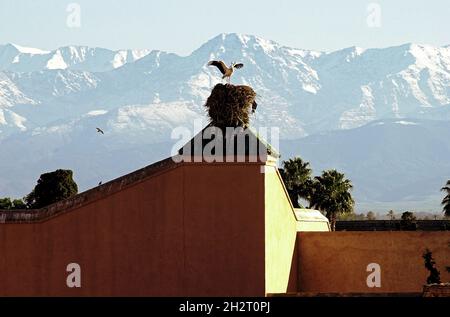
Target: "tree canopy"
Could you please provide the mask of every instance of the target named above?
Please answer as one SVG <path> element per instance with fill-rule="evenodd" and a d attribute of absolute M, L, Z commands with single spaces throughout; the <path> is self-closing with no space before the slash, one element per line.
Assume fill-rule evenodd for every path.
<path fill-rule="evenodd" d="M 37 182 L 37 184 L 33 190 L 25 199 L 28 208 L 33 208 L 35 209 L 42 208 L 51 204 L 68 198 L 77 194 L 78 192 L 78 187 L 73 178 L 73 172 L 70 170 L 57 169 L 56 171 L 42 174 Z"/>
<path fill-rule="evenodd" d="M 292 202 L 295 208 L 300 208 L 304 207 L 300 204 L 299 199 L 304 199 L 309 201 L 312 191 L 312 181 L 311 177 L 312 171 L 309 162 L 304 162 L 300 157 L 296 157 L 283 162 L 283 167 L 280 171 L 282 177 Z"/>
<path fill-rule="evenodd" d="M 12 199 L 8 197 L 4 198 L 0 198 L 0 209 L 7 210 L 13 210 L 26 209 L 26 205 L 22 199 Z"/>
<path fill-rule="evenodd" d="M 346 179 L 344 174 L 334 170 L 327 170 L 322 172 L 322 176 L 315 176 L 313 184 L 314 184 L 310 202 L 310 206 L 325 212 L 327 217 L 330 221 L 333 232 L 335 229 L 336 219 L 338 214 L 353 213 L 354 201 L 351 194 L 353 187 L 350 180 Z"/>
<path fill-rule="evenodd" d="M 374 212 L 373 211 L 369 211 L 366 216 L 367 220 L 376 220 L 376 216 Z"/>
<path fill-rule="evenodd" d="M 331 224 L 332 230 L 334 230 L 337 216 L 353 213 L 354 201 L 350 193 L 353 188 L 350 180 L 346 179 L 345 175 L 334 170 L 323 171 L 321 175 L 312 178 L 312 171 L 309 162 L 303 161 L 300 157 L 296 157 L 283 162 L 283 167 L 280 172 L 294 207 L 299 208 L 303 207 L 300 203 L 300 198 L 309 202 L 309 208 L 315 208 L 325 213 Z"/>
<path fill-rule="evenodd" d="M 400 225 L 402 230 L 411 230 L 413 231 L 418 229 L 418 226 L 416 221 L 417 219 L 414 213 L 409 211 L 407 211 L 402 213 Z"/>

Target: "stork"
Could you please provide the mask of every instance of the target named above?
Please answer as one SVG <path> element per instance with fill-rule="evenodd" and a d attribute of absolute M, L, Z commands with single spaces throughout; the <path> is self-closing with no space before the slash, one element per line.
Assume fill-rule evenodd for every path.
<path fill-rule="evenodd" d="M 223 75 L 222 78 L 223 79 L 227 78 L 229 85 L 231 82 L 231 77 L 233 73 L 235 68 L 238 69 L 242 68 L 244 65 L 241 63 L 232 63 L 228 68 L 226 65 L 223 61 L 209 61 L 208 66 L 216 66 Z"/>

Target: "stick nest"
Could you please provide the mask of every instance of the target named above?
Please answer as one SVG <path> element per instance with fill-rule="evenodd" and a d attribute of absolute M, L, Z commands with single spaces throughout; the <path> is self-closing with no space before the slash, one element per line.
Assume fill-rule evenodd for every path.
<path fill-rule="evenodd" d="M 213 89 L 205 105 L 212 125 L 221 128 L 241 126 L 245 128 L 249 126 L 249 119 L 253 104 L 255 103 L 256 93 L 251 87 L 243 85 L 217 84 Z"/>

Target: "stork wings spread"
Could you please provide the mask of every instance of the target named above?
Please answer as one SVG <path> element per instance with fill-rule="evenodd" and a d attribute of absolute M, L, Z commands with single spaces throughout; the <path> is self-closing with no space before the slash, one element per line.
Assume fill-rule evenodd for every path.
<path fill-rule="evenodd" d="M 243 63 L 237 63 L 239 64 L 235 64 L 234 67 L 238 69 L 242 68 L 244 65 Z"/>
<path fill-rule="evenodd" d="M 227 66 L 221 61 L 211 61 L 207 64 L 210 66 L 215 66 L 219 69 L 222 74 L 225 74 L 227 69 Z"/>

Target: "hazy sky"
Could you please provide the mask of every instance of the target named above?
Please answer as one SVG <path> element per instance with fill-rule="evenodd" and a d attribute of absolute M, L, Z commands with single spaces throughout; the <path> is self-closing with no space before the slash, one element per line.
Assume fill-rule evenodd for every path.
<path fill-rule="evenodd" d="M 8 42 L 45 49 L 74 44 L 105 47 L 113 49 L 126 48 L 141 48 L 160 49 L 186 55 L 209 39 L 222 32 L 233 32 L 258 35 L 291 47 L 322 50 L 332 50 L 355 45 L 363 47 L 382 47 L 412 42 L 439 45 L 450 45 L 450 2 L 446 0 L 380 0 L 376 1 L 356 0 L 304 0 L 228 0 L 222 1 L 200 0 L 80 0 L 76 1 L 54 0 L 0 0 L 0 44 Z"/>

